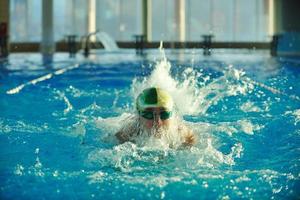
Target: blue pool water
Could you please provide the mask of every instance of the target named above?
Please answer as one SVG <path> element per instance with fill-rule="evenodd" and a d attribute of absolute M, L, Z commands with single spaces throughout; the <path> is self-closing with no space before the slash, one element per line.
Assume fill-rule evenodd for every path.
<path fill-rule="evenodd" d="M 300 61 L 280 58 L 270 58 L 266 52 L 245 51 L 229 52 L 225 51 L 216 53 L 210 57 L 202 57 L 200 51 L 195 50 L 176 52 L 167 50 L 166 58 L 156 49 L 141 57 L 132 52 L 110 53 L 103 52 L 87 60 L 77 56 L 77 59 L 68 59 L 67 55 L 56 55 L 53 64 L 42 64 L 40 56 L 36 54 L 15 54 L 10 56 L 9 62 L 1 65 L 0 81 L 0 199 L 7 199 L 300 199 Z M 118 146 L 113 135 L 120 127 L 126 118 L 134 114 L 134 98 L 141 89 L 154 83 L 168 89 L 176 100 L 179 113 L 198 136 L 198 144 L 190 149 L 169 149 L 156 143 L 134 144 L 129 142 Z"/>

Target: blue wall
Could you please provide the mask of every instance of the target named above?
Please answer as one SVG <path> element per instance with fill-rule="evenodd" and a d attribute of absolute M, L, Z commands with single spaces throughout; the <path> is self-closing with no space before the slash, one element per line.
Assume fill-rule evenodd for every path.
<path fill-rule="evenodd" d="M 278 42 L 277 53 L 280 56 L 300 56 L 300 32 L 284 32 L 280 37 Z"/>

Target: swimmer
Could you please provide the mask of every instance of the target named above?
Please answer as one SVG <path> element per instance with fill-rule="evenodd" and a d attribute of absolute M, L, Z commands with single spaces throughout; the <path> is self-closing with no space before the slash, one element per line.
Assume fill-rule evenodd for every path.
<path fill-rule="evenodd" d="M 160 88 L 155 87 L 151 87 L 144 90 L 139 95 L 136 100 L 136 105 L 137 115 L 128 123 L 121 128 L 115 135 L 120 144 L 128 141 L 135 142 L 140 135 L 158 138 L 163 138 L 167 139 L 170 147 L 178 146 L 182 147 L 195 145 L 196 141 L 196 137 L 192 130 L 187 127 L 179 117 L 175 115 L 174 108 L 174 102 L 171 96 L 164 90 Z"/>

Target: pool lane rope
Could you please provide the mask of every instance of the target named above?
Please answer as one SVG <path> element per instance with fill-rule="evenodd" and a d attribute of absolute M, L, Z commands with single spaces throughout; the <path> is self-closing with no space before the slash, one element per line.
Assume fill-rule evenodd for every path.
<path fill-rule="evenodd" d="M 267 90 L 273 93 L 274 94 L 285 96 L 291 99 L 295 100 L 300 101 L 300 97 L 295 95 L 290 95 L 277 89 L 273 88 L 262 83 L 257 82 L 249 78 L 247 78 L 248 81 L 254 85 L 258 86 Z"/>
<path fill-rule="evenodd" d="M 49 73 L 45 75 L 40 77 L 27 82 L 16 87 L 7 91 L 6 93 L 10 95 L 19 93 L 23 88 L 30 85 L 34 85 L 40 82 L 50 79 L 55 76 L 58 75 L 60 75 L 66 72 L 67 71 L 75 69 L 79 67 L 79 64 L 75 64 L 70 66 L 69 66 L 62 69 L 57 70 L 51 73 Z"/>

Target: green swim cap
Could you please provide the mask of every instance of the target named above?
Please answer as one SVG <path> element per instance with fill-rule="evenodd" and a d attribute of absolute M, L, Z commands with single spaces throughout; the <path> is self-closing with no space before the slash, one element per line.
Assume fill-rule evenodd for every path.
<path fill-rule="evenodd" d="M 136 107 L 138 111 L 143 111 L 148 108 L 155 107 L 162 107 L 169 111 L 170 111 L 173 109 L 174 103 L 172 98 L 168 92 L 160 88 L 154 87 L 153 87 L 145 89 L 141 94 L 140 93 L 136 100 Z"/>

